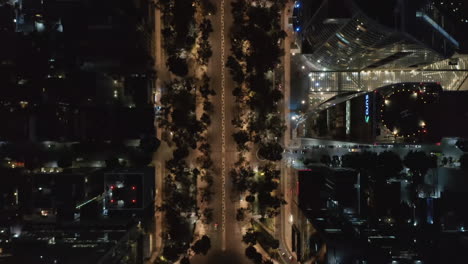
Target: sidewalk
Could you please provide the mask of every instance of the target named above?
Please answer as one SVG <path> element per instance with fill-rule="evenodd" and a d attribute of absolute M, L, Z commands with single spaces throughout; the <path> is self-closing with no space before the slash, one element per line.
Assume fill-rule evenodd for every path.
<path fill-rule="evenodd" d="M 144 262 L 150 264 L 155 262 L 158 257 L 162 255 L 163 250 L 164 246 L 164 241 L 161 236 L 162 234 L 163 218 L 164 216 L 162 212 L 156 211 L 155 214 L 155 244 L 154 246 L 155 250 L 151 253 L 151 257 Z M 157 33 L 161 31 L 161 12 L 156 6 L 155 10 L 155 17 L 154 21 L 155 25 L 155 64 L 154 66 L 157 72 L 161 72 L 162 63 L 163 59 L 163 54 L 161 44 L 162 41 L 161 36 L 162 35 Z M 165 169 L 164 166 L 158 158 L 161 158 L 155 152 L 155 180 L 156 184 L 155 201 L 155 207 L 162 205 L 163 185 L 163 177 Z M 161 140 L 160 150 L 164 142 L 161 135 L 162 133 L 161 129 L 156 129 L 156 137 Z M 155 93 L 160 93 L 159 89 L 161 88 L 160 85 L 162 81 L 160 77 L 156 81 Z M 161 160 L 164 164 L 165 159 Z M 158 102 L 154 102 L 155 104 Z"/>
<path fill-rule="evenodd" d="M 267 231 L 271 236 L 280 241 L 280 245 L 278 249 L 279 259 L 280 260 L 272 259 L 275 263 L 282 263 L 284 264 L 289 263 L 294 264 L 298 263 L 293 256 L 293 255 L 287 248 L 283 243 L 282 239 L 276 235 L 274 231 L 270 229 L 262 223 L 255 218 L 259 218 L 258 216 L 256 217 L 252 217 L 252 220 L 254 220 L 256 224 L 260 225 L 263 229 Z M 259 245 L 258 245 L 263 251 L 267 256 L 269 254 Z M 289 258 L 292 257 L 291 259 Z"/>
<path fill-rule="evenodd" d="M 290 113 L 290 92 L 291 88 L 290 86 L 291 78 L 290 73 L 291 55 L 290 51 L 291 43 L 294 39 L 294 34 L 287 22 L 293 8 L 293 3 L 288 2 L 285 7 L 282 13 L 281 23 L 283 30 L 288 34 L 283 42 L 285 55 L 283 60 L 284 68 L 284 116 L 287 127 L 286 133 L 284 139 L 284 146 L 287 148 L 298 148 L 300 145 L 296 139 L 291 126 Z M 287 246 L 285 238 L 285 223 L 286 219 L 285 210 L 287 205 L 281 205 L 281 212 L 275 219 L 275 231 L 274 237 L 280 240 L 280 257 L 283 263 L 297 263 L 293 256 L 295 255 Z M 282 171 L 281 188 L 281 192 L 286 200 L 286 181 L 284 173 Z"/>

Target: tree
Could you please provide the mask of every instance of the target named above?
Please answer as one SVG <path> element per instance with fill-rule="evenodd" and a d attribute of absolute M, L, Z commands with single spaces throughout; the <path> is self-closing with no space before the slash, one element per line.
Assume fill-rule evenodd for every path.
<path fill-rule="evenodd" d="M 263 263 L 262 262 L 262 256 L 259 252 L 258 254 L 257 250 L 251 245 L 246 248 L 245 253 L 248 258 L 254 261 L 254 263 L 259 264 Z"/>
<path fill-rule="evenodd" d="M 204 222 L 206 224 L 210 224 L 213 220 L 213 209 L 211 208 L 206 208 L 203 210 Z"/>
<path fill-rule="evenodd" d="M 259 155 L 264 158 L 271 161 L 278 161 L 282 159 L 283 148 L 282 147 L 279 143 L 275 142 L 272 143 L 270 142 L 265 144 L 261 143 L 259 150 Z"/>
<path fill-rule="evenodd" d="M 234 139 L 234 140 L 238 146 L 244 146 L 249 140 L 249 134 L 244 130 L 239 130 L 239 131 L 235 133 L 232 135 Z"/>
<path fill-rule="evenodd" d="M 179 257 L 182 252 L 183 252 L 183 248 L 182 250 L 179 245 L 175 244 L 171 244 L 173 245 L 165 245 L 165 246 L 163 250 L 163 254 L 165 258 L 172 261 L 176 261 Z"/>
<path fill-rule="evenodd" d="M 279 138 L 283 136 L 284 131 L 286 130 L 286 126 L 280 116 L 276 114 L 272 114 L 267 120 L 267 127 L 270 132 L 273 133 L 274 136 Z"/>
<path fill-rule="evenodd" d="M 208 143 L 203 143 L 198 147 L 200 148 L 198 148 L 200 152 L 204 153 L 205 155 L 208 154 L 208 156 L 211 152 L 211 145 Z"/>
<path fill-rule="evenodd" d="M 199 45 L 198 54 L 198 58 L 201 64 L 203 65 L 207 65 L 209 59 L 212 55 L 212 49 L 208 39 L 201 39 L 198 44 Z"/>
<path fill-rule="evenodd" d="M 208 126 L 211 124 L 211 119 L 209 115 L 205 113 L 203 113 L 201 117 L 201 121 Z"/>
<path fill-rule="evenodd" d="M 331 162 L 331 159 L 329 155 L 322 155 L 320 161 L 322 163 L 328 166 L 330 166 Z"/>
<path fill-rule="evenodd" d="M 247 5 L 246 1 L 244 0 L 237 0 L 239 1 L 235 1 L 231 2 L 232 9 L 232 13 L 234 18 L 235 24 L 241 23 L 243 20 L 244 13 L 246 9 Z"/>
<path fill-rule="evenodd" d="M 234 185 L 237 190 L 238 191 L 242 193 L 248 189 L 254 175 L 255 175 L 251 167 L 245 167 L 243 166 L 237 169 L 232 169 L 230 172 L 230 176 L 232 181 Z"/>
<path fill-rule="evenodd" d="M 207 171 L 205 171 L 205 173 L 201 178 L 201 180 L 207 182 L 210 187 L 213 185 L 214 180 L 212 174 Z"/>
<path fill-rule="evenodd" d="M 197 254 L 201 254 L 206 255 L 208 251 L 211 247 L 211 242 L 208 236 L 204 235 L 200 240 L 196 241 L 194 245 L 191 247 L 193 251 Z"/>
<path fill-rule="evenodd" d="M 284 98 L 284 97 L 283 93 L 279 90 L 277 89 L 273 89 L 271 93 L 271 97 L 274 102 L 277 102 Z"/>
<path fill-rule="evenodd" d="M 255 201 L 255 196 L 253 195 L 247 195 L 249 196 L 245 196 L 247 197 L 245 198 L 247 202 L 252 203 Z"/>
<path fill-rule="evenodd" d="M 333 155 L 332 160 L 332 166 L 337 167 L 338 167 L 340 162 L 339 157 L 338 155 Z"/>
<path fill-rule="evenodd" d="M 255 245 L 257 243 L 257 239 L 258 233 L 251 228 L 250 227 L 244 235 L 243 234 L 242 240 L 245 244 L 250 245 L 248 246 Z"/>
<path fill-rule="evenodd" d="M 175 55 L 173 55 L 169 57 L 167 61 L 167 67 L 168 65 L 170 71 L 176 75 L 180 76 L 181 77 L 185 77 L 188 73 L 188 65 L 185 59 L 183 59 Z"/>
<path fill-rule="evenodd" d="M 242 102 L 242 98 L 244 97 L 244 93 L 241 87 L 238 86 L 234 88 L 232 92 L 232 95 L 236 97 L 236 102 Z"/>
<path fill-rule="evenodd" d="M 227 66 L 230 70 L 230 72 L 234 81 L 239 84 L 243 83 L 244 79 L 245 79 L 245 75 L 243 71 L 242 67 L 238 61 L 232 56 L 227 57 L 226 68 Z"/>
<path fill-rule="evenodd" d="M 186 256 L 182 258 L 180 262 L 180 264 L 190 264 L 190 259 Z"/>
<path fill-rule="evenodd" d="M 206 19 L 206 18 L 202 20 L 199 27 L 202 33 L 202 38 L 208 38 L 208 35 L 212 32 L 213 32 L 212 24 L 210 19 Z M 213 6 L 209 0 L 202 0 L 202 3 L 203 5 L 207 5 L 204 3 L 203 2 L 207 2 Z"/>
<path fill-rule="evenodd" d="M 247 209 L 243 208 L 239 208 L 238 210 L 237 208 L 236 219 L 238 221 L 243 221 L 245 218 L 245 210 Z"/>
<path fill-rule="evenodd" d="M 409 168 L 409 169 L 413 176 L 413 180 L 416 185 L 423 183 L 424 177 L 431 166 L 431 160 L 430 158 L 425 152 L 421 151 L 410 151 L 404 158 L 404 165 Z"/>
<path fill-rule="evenodd" d="M 208 188 L 201 188 L 201 197 L 202 195 L 201 201 L 203 202 L 207 201 L 205 202 L 209 202 L 211 201 L 211 197 L 212 197 L 213 193 L 210 189 L 209 186 Z"/>
<path fill-rule="evenodd" d="M 270 247 L 273 249 L 278 249 L 280 244 L 279 240 L 275 239 L 271 241 Z"/>
<path fill-rule="evenodd" d="M 189 153 L 187 146 L 182 146 L 173 151 L 173 159 L 177 160 L 181 160 L 187 157 L 188 157 Z"/>
<path fill-rule="evenodd" d="M 391 151 L 385 151 L 380 153 L 377 157 L 377 166 L 378 174 L 384 177 L 380 177 L 380 179 L 384 180 L 388 180 L 389 178 L 397 176 L 401 171 L 403 167 L 402 161 L 399 155 Z"/>
<path fill-rule="evenodd" d="M 415 202 L 417 198 L 417 187 L 424 182 L 424 178 L 429 168 L 433 167 L 433 162 L 432 158 L 428 156 L 425 152 L 419 151 L 410 151 L 404 158 L 404 165 L 409 168 L 412 175 L 413 182 L 411 186 L 411 189 L 413 202 Z"/>
<path fill-rule="evenodd" d="M 216 14 L 217 9 L 215 5 L 209 0 L 201 0 L 201 4 L 205 15 L 212 15 Z"/>
<path fill-rule="evenodd" d="M 213 105 L 210 101 L 206 100 L 203 103 L 203 111 L 205 111 L 207 113 L 212 114 L 214 111 L 214 107 Z"/>

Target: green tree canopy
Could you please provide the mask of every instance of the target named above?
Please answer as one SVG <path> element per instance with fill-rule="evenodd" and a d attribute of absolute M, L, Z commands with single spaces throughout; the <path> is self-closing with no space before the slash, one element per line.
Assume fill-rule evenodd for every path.
<path fill-rule="evenodd" d="M 206 255 L 208 251 L 211 247 L 211 242 L 208 236 L 204 235 L 200 240 L 196 241 L 194 245 L 191 247 L 193 251 L 197 254 L 201 254 Z"/>

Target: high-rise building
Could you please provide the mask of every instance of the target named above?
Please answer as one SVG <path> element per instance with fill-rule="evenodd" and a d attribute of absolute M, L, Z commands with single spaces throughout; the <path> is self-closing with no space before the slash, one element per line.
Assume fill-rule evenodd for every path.
<path fill-rule="evenodd" d="M 111 171 L 145 171 L 148 179 L 142 182 L 142 175 L 132 174 L 138 198 L 134 199 L 139 208 L 153 208 L 154 170 L 150 165 L 157 142 L 155 137 L 154 114 L 152 98 L 155 75 L 154 68 L 154 2 L 147 0 L 113 1 L 63 0 L 9 0 L 0 2 L 0 124 L 0 173 L 2 177 L 2 196 L 0 200 L 0 229 L 17 230 L 8 235 L 15 237 L 14 245 L 4 246 L 5 240 L 0 241 L 0 256 L 8 255 L 19 263 L 30 262 L 68 263 L 66 255 L 98 254 L 86 260 L 86 256 L 77 262 L 97 262 L 102 259 L 119 263 L 125 257 L 130 264 L 141 260 L 141 229 L 150 226 L 150 221 L 139 216 L 107 217 L 104 211 L 104 175 Z M 86 238 L 77 243 L 69 243 L 71 237 L 87 236 L 87 224 L 98 230 L 92 239 L 99 240 L 101 236 L 111 236 L 112 231 L 107 232 L 102 229 L 121 229 L 114 238 L 107 239 L 102 248 L 95 245 Z M 46 225 L 52 237 L 36 231 L 38 225 Z M 31 249 L 28 257 L 23 259 L 21 250 Z M 143 227 L 137 227 L 137 220 L 141 220 Z M 33 251 L 31 245 L 37 245 L 37 251 Z M 82 248 L 92 249 L 85 253 Z"/>
<path fill-rule="evenodd" d="M 416 143 L 432 143 L 441 142 L 443 137 L 468 138 L 467 113 L 466 102 L 468 95 L 467 91 L 443 91 L 439 83 L 399 83 L 378 88 L 371 92 L 361 92 L 342 94 L 326 101 L 318 107 L 308 116 L 313 120 L 307 128 L 307 137 L 370 143 L 393 143 L 397 142 Z"/>
<path fill-rule="evenodd" d="M 388 69 L 418 67 L 451 57 L 460 47 L 460 43 L 454 36 L 455 27 L 452 20 L 432 2 L 427 0 L 407 1 L 335 0 L 318 0 L 314 1 L 297 1 L 295 7 L 294 27 L 299 36 L 299 43 L 302 52 L 312 63 L 325 70 L 357 70 Z"/>

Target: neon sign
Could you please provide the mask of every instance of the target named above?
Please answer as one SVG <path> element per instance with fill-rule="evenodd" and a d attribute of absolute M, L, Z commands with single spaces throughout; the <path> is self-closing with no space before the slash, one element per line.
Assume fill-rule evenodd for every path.
<path fill-rule="evenodd" d="M 369 123 L 370 117 L 370 109 L 369 94 L 366 94 L 365 97 L 365 122 L 368 123 Z"/>

